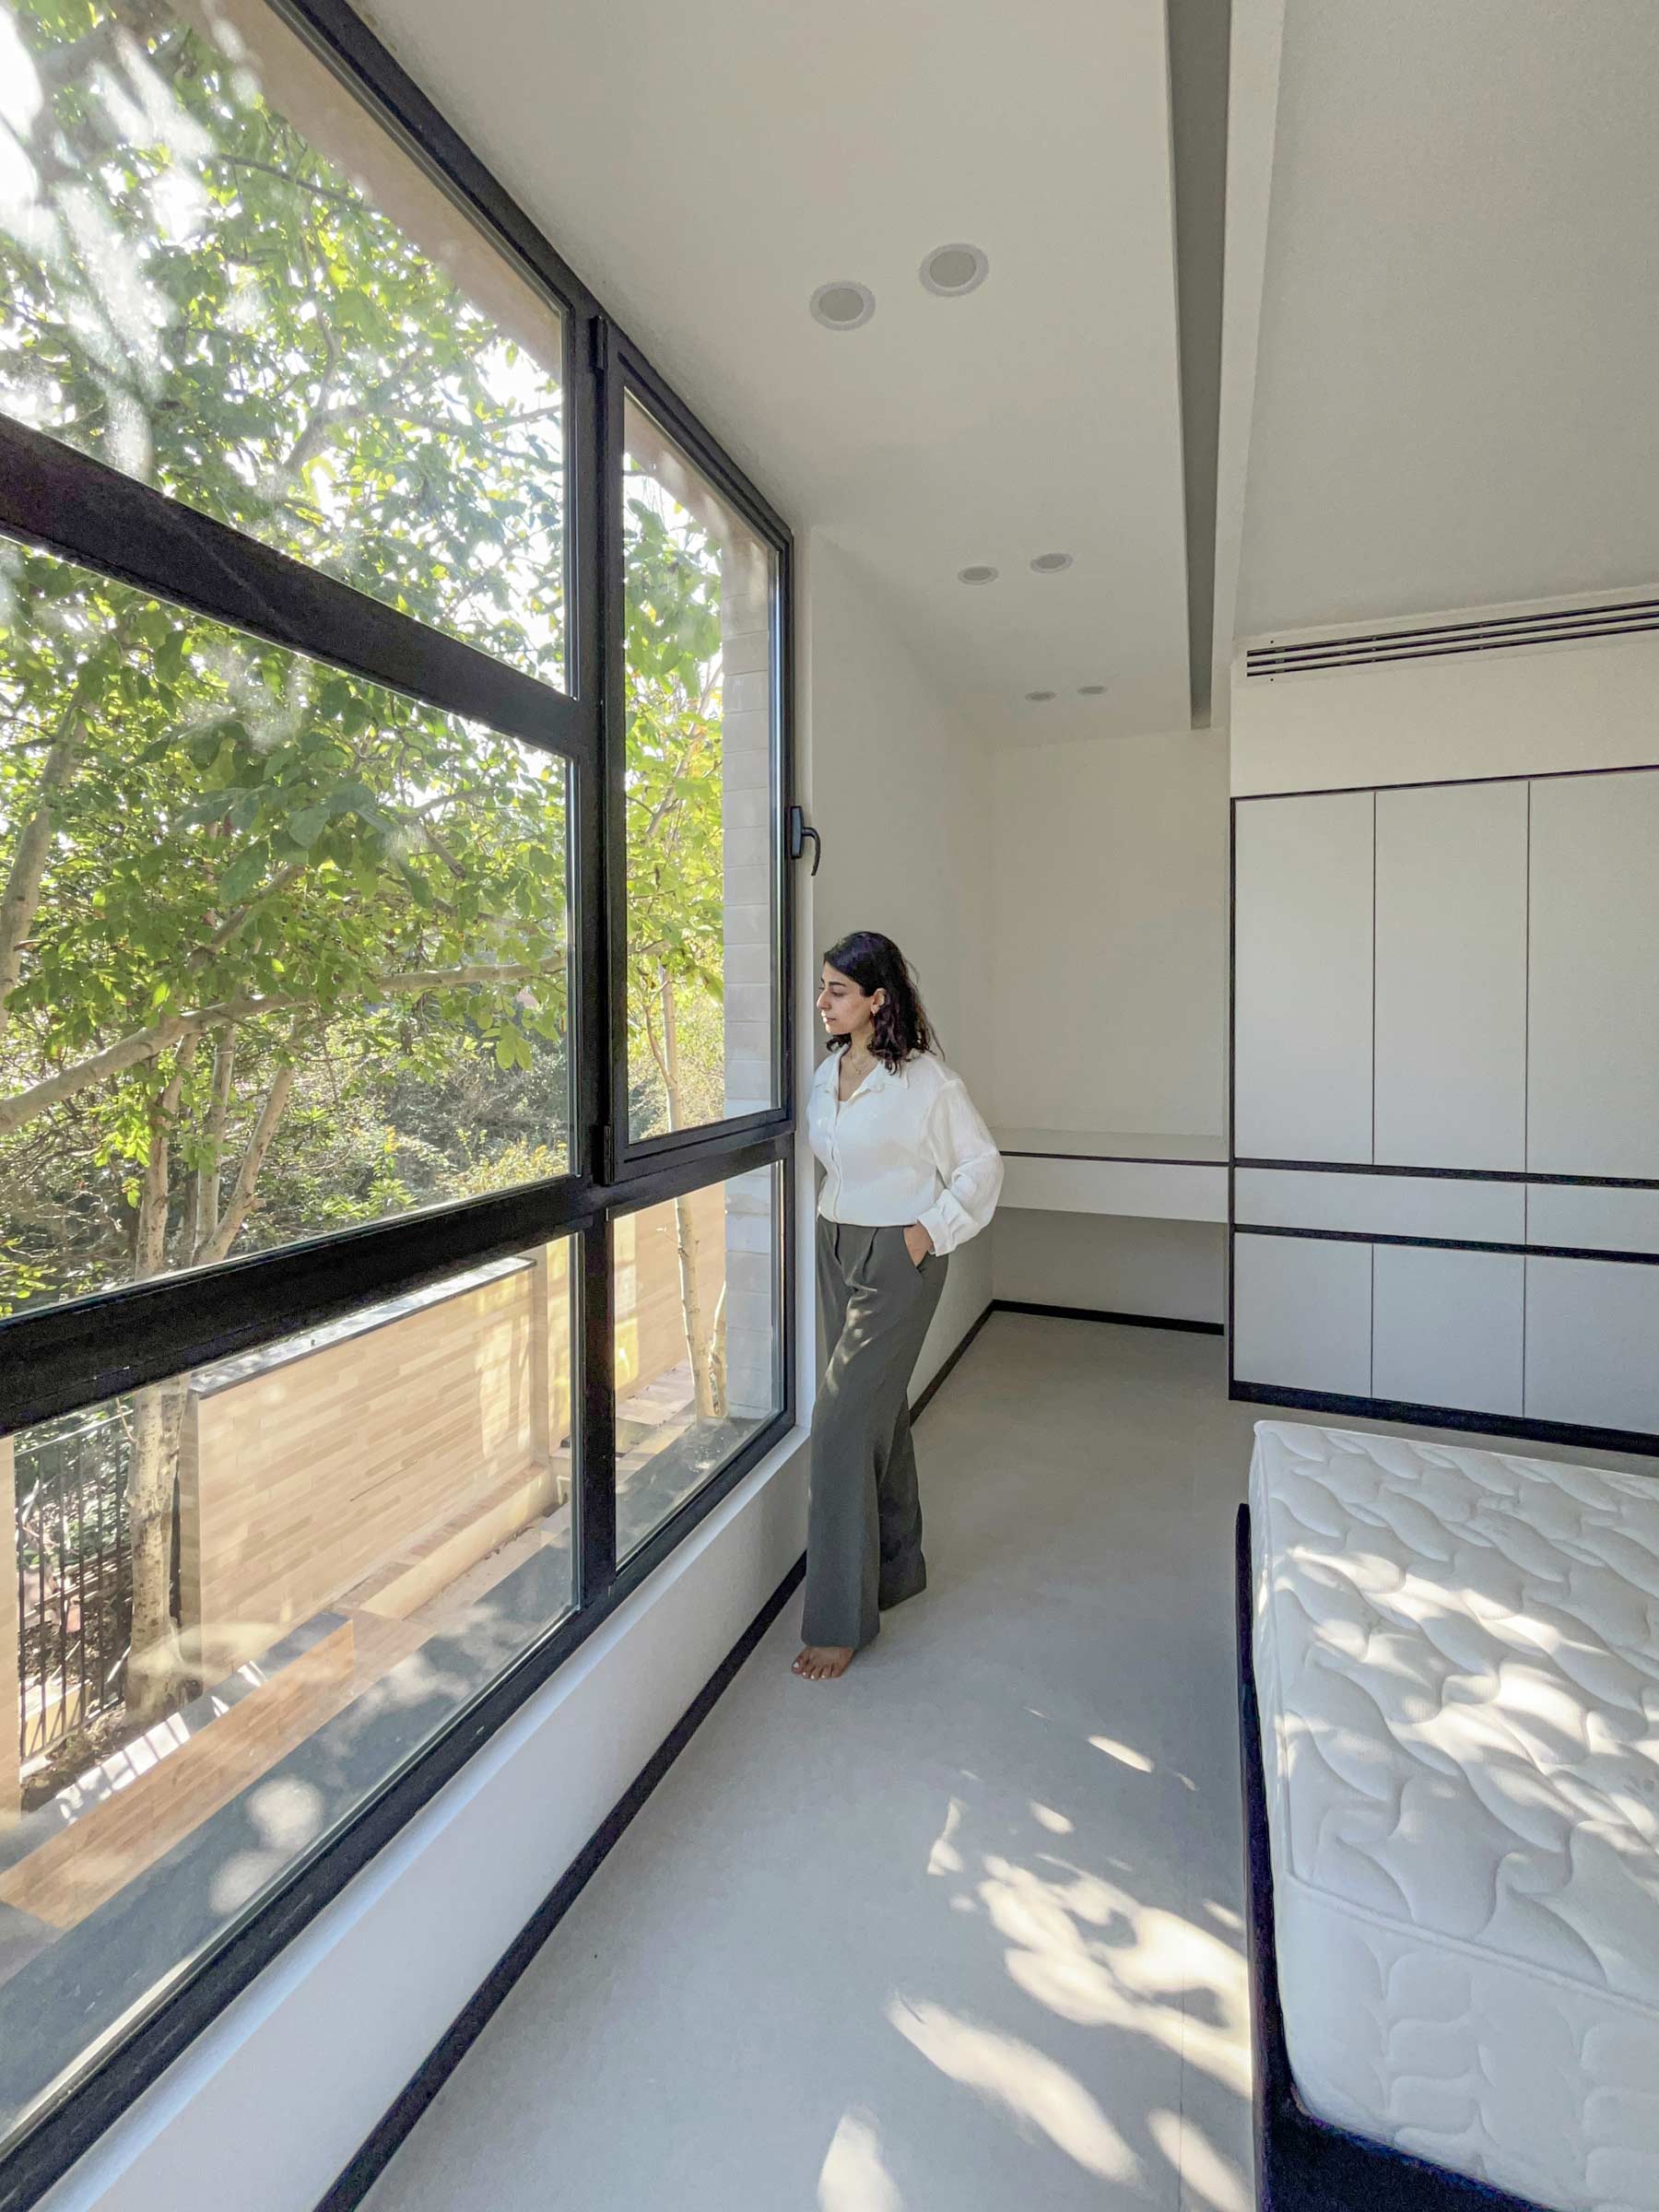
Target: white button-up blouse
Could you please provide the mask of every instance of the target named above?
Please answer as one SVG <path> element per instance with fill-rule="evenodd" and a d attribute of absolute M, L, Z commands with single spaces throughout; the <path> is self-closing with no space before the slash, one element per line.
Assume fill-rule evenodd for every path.
<path fill-rule="evenodd" d="M 936 1253 L 947 1253 L 986 1227 L 994 1213 L 1004 1178 L 1002 1157 L 959 1076 L 934 1053 L 916 1054 L 894 1071 L 879 1061 L 852 1097 L 842 1104 L 837 1093 L 841 1054 L 833 1052 L 818 1068 L 808 1104 L 808 1142 L 825 1171 L 818 1213 L 831 1221 L 871 1228 L 918 1223 L 927 1230 Z"/>

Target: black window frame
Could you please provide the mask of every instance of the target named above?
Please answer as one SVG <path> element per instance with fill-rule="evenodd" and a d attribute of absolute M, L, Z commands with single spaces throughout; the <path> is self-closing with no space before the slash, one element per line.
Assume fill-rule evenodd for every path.
<path fill-rule="evenodd" d="M 772 1107 L 687 1130 L 641 1138 L 631 1135 L 628 1077 L 627 828 L 624 783 L 627 700 L 626 638 L 618 626 L 608 636 L 604 690 L 609 833 L 608 873 L 612 1027 L 609 1179 L 622 1185 L 649 1173 L 664 1159 L 694 1148 L 713 1154 L 734 1140 L 782 1132 L 794 1122 L 793 1024 L 786 1017 L 794 946 L 783 830 L 791 796 L 793 661 L 792 543 L 787 528 L 621 332 L 606 328 L 605 359 L 603 439 L 606 531 L 606 584 L 617 606 L 625 603 L 624 469 L 626 403 L 634 398 L 703 475 L 716 494 L 748 524 L 777 561 L 770 672 L 772 710 L 772 789 L 774 796 L 771 863 L 775 921 L 771 976 L 773 1011 Z"/>
<path fill-rule="evenodd" d="M 781 831 L 793 787 L 793 544 L 788 526 L 609 319 L 600 303 L 344 0 L 265 0 L 358 95 L 369 127 L 382 127 L 564 317 L 567 468 L 565 686 L 559 690 L 37 430 L 0 416 L 0 532 L 561 757 L 571 769 L 568 865 L 576 931 L 570 989 L 571 1171 L 547 1182 L 371 1223 L 0 1320 L 0 1436 L 277 1338 L 561 1234 L 572 1237 L 572 1324 L 579 1388 L 572 1608 L 169 1988 L 139 2022 L 67 2077 L 0 2157 L 0 2212 L 32 2206 L 794 1428 L 797 1353 L 792 882 Z M 766 1112 L 641 1142 L 629 1140 L 627 1112 L 622 695 L 621 428 L 624 391 L 635 393 L 772 551 L 778 564 L 773 644 L 774 1049 L 778 1103 Z M 776 1168 L 781 1212 L 773 1254 L 781 1408 L 618 1568 L 617 1557 L 614 1222 L 622 1215 L 761 1168 Z"/>

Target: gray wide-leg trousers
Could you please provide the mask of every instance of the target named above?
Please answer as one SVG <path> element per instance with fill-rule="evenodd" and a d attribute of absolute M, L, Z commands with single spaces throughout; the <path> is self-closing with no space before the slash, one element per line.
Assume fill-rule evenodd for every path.
<path fill-rule="evenodd" d="M 925 1588 L 921 1509 L 908 1404 L 908 1384 L 944 1286 L 948 1257 L 929 1254 L 919 1267 L 911 1260 L 901 1227 L 865 1228 L 818 1218 L 817 1243 L 818 1302 L 830 1357 L 813 1412 L 804 1642 L 860 1649 L 877 1635 L 880 1612 Z"/>

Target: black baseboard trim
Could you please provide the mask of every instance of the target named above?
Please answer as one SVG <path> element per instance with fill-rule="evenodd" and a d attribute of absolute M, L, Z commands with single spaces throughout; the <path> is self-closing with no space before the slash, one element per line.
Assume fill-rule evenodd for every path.
<path fill-rule="evenodd" d="M 1012 1312 L 1041 1317 L 1135 1326 L 1220 1336 L 1225 1333 L 1223 1324 L 1172 1317 L 1165 1317 L 994 1299 L 983 1310 L 911 1408 L 912 1422 L 923 1413 L 990 1320 L 996 1312 Z"/>
<path fill-rule="evenodd" d="M 317 2206 L 316 2212 L 354 2212 L 506 1997 L 761 1640 L 805 1576 L 804 1554 L 781 1582 L 641 1771 L 536 1911 Z"/>
<path fill-rule="evenodd" d="M 1120 1325 L 1126 1325 L 1218 1336 L 1224 1334 L 1223 1323 L 1074 1307 L 1000 1299 L 994 1300 L 991 1311 L 1016 1312 L 1029 1315 Z"/>
<path fill-rule="evenodd" d="M 1528 1441 L 1554 1443 L 1644 1456 L 1659 1456 L 1659 1434 L 1534 1419 L 1512 1416 L 1233 1381 L 1229 1393 L 1233 1400 L 1300 1411 L 1328 1413 L 1425 1427 L 1488 1434 Z"/>
<path fill-rule="evenodd" d="M 926 1409 L 990 1319 L 995 1309 L 995 1300 L 986 1306 L 918 1397 L 910 1411 L 912 1423 Z"/>

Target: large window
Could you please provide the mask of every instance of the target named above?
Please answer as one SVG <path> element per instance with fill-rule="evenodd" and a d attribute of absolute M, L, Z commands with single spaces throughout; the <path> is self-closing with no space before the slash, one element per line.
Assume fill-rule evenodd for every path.
<path fill-rule="evenodd" d="M 781 1361 L 781 1174 L 773 1168 L 703 1187 L 618 1218 L 614 1232 L 618 1384 L 617 1543 L 620 1558 L 632 1555 L 778 1412 L 783 1404 Z"/>
<path fill-rule="evenodd" d="M 636 1140 L 765 1112 L 781 1100 L 777 1017 L 777 554 L 629 392 L 625 404 L 623 534 L 627 592 L 626 714 L 627 902 L 629 1130 Z"/>
<path fill-rule="evenodd" d="M 563 317 L 487 246 L 433 180 L 366 126 L 360 108 L 261 0 L 171 9 L 155 0 L 7 0 L 0 23 L 0 399 L 5 411 L 554 683 L 563 668 Z"/>
<path fill-rule="evenodd" d="M 791 1055 L 784 1024 L 787 532 L 360 27 L 319 0 L 305 39 L 261 0 L 0 0 L 0 2195 L 28 2204 L 782 1436 L 791 1417 Z"/>
<path fill-rule="evenodd" d="M 418 1206 L 559 1174 L 569 1166 L 567 762 L 42 554 L 1 541 L 0 818 L 17 929 L 0 1054 L 0 1312 L 7 1312 Z"/>
<path fill-rule="evenodd" d="M 572 1600 L 571 1241 L 557 1240 L 294 1336 L 20 1432 L 0 1445 L 16 1484 L 20 1606 L 21 1783 L 0 1849 L 0 2134 L 14 2132 L 124 2013 L 195 1961 L 309 1857 L 507 1666 L 569 1613 Z"/>

